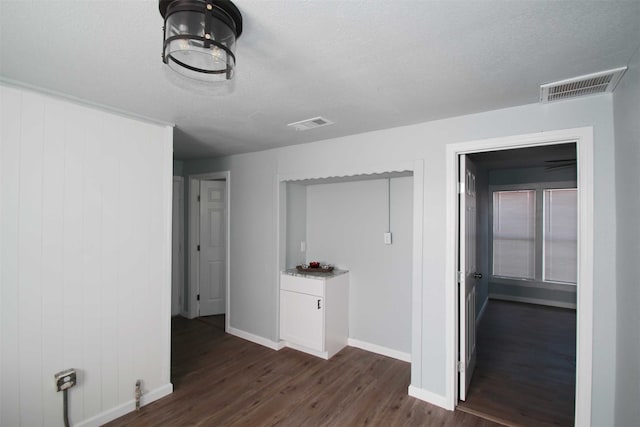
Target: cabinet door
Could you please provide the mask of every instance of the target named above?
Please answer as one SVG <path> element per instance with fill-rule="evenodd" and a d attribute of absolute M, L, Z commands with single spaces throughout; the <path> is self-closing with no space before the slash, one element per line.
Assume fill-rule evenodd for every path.
<path fill-rule="evenodd" d="M 281 293 L 281 304 L 280 311 L 281 339 L 319 351 L 324 351 L 324 300 L 320 297 L 294 292 L 282 290 Z"/>

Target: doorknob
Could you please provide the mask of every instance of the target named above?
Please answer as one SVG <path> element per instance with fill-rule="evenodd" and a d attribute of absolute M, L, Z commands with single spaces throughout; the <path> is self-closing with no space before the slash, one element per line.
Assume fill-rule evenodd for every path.
<path fill-rule="evenodd" d="M 476 279 L 482 279 L 482 277 L 483 277 L 481 273 L 477 273 L 477 272 L 473 274 L 473 278 Z"/>

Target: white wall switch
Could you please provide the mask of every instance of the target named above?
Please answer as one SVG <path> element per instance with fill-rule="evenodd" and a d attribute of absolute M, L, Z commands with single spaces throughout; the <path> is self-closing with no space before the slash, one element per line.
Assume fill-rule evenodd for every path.
<path fill-rule="evenodd" d="M 300 246 L 300 250 L 301 252 L 305 252 L 306 248 L 306 243 L 305 241 L 301 241 Z"/>
<path fill-rule="evenodd" d="M 392 234 L 391 232 L 388 232 L 384 233 L 384 244 L 389 245 L 393 244 L 392 243 Z"/>

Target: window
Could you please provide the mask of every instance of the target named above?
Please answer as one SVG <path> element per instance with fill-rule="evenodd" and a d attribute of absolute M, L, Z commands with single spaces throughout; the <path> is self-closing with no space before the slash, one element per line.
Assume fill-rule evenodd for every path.
<path fill-rule="evenodd" d="M 535 190 L 524 190 L 522 191 L 499 191 L 493 193 L 493 274 L 499 276 L 531 279 L 535 279 Z"/>
<path fill-rule="evenodd" d="M 561 282 L 576 283 L 577 279 L 577 193 L 576 189 L 546 189 L 544 193 L 544 214 L 543 218 L 544 224 L 544 280 Z"/>
<path fill-rule="evenodd" d="M 576 284 L 577 277 L 577 190 L 573 188 L 545 188 L 545 184 L 535 184 L 525 188 L 492 190 L 492 275 L 502 278 L 571 284 Z M 546 187 L 553 186 L 546 183 Z"/>

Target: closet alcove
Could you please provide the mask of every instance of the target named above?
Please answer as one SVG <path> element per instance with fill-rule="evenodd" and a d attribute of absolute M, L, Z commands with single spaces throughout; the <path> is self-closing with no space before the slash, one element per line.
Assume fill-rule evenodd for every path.
<path fill-rule="evenodd" d="M 414 170 L 398 170 L 394 171 L 340 176 L 279 178 L 279 271 L 316 261 L 349 271 L 348 324 L 349 345 L 380 353 L 409 362 L 411 351 L 411 327 L 412 289 L 414 277 L 413 255 L 416 238 L 414 231 L 414 185 Z M 391 245 L 384 240 L 386 233 L 391 233 Z"/>

